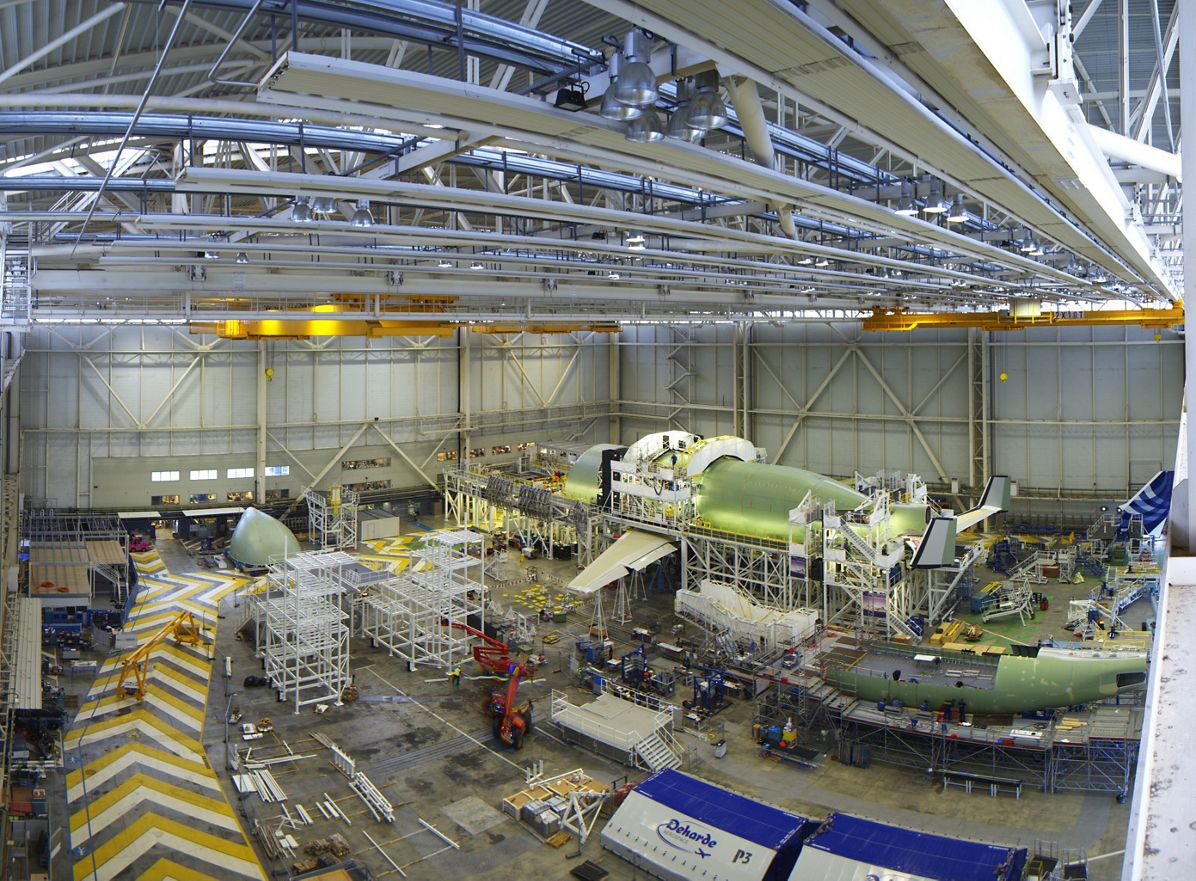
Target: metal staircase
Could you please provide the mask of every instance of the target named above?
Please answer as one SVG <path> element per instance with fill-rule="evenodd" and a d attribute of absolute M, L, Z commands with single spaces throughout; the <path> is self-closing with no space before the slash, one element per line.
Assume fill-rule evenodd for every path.
<path fill-rule="evenodd" d="M 3 270 L 0 274 L 0 324 L 20 326 L 28 326 L 30 319 L 32 292 L 31 281 L 32 271 L 28 246 L 16 247 L 4 235 L 0 235 L 0 266 Z"/>
<path fill-rule="evenodd" d="M 878 556 L 875 548 L 855 531 L 848 522 L 844 522 L 841 530 L 842 534 L 855 551 L 866 559 L 870 564 L 874 566 L 878 565 Z"/>
<path fill-rule="evenodd" d="M 1030 582 L 1026 580 L 1012 581 L 981 611 L 981 620 L 986 623 L 990 621 L 1017 616 L 1024 626 L 1027 619 L 1033 616 L 1033 607 L 1034 596 L 1030 586 Z"/>
<path fill-rule="evenodd" d="M 117 567 L 104 563 L 94 565 L 94 571 L 109 581 L 113 588 L 114 600 L 123 605 L 128 599 L 129 586 L 127 576 Z"/>
<path fill-rule="evenodd" d="M 1144 576 L 1127 581 L 1122 581 L 1116 594 L 1112 605 L 1114 614 L 1119 614 L 1139 599 L 1157 589 L 1158 581 L 1158 576 Z"/>
<path fill-rule="evenodd" d="M 654 732 L 635 744 L 634 749 L 637 763 L 654 772 L 661 770 L 678 768 L 681 764 L 681 759 L 673 749 Z"/>

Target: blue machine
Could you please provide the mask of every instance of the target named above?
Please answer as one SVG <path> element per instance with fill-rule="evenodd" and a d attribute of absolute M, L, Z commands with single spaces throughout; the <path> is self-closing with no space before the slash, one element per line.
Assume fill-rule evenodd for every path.
<path fill-rule="evenodd" d="M 1013 552 L 1010 541 L 1004 540 L 994 543 L 986 563 L 988 569 L 1001 574 L 1008 575 L 1017 564 L 1017 559 Z"/>
<path fill-rule="evenodd" d="M 709 713 L 715 713 L 722 709 L 726 704 L 727 687 L 723 671 L 708 667 L 704 667 L 701 677 L 694 675 L 693 680 L 694 695 L 693 706 Z"/>
<path fill-rule="evenodd" d="M 635 688 L 647 687 L 650 691 L 663 696 L 672 696 L 675 692 L 675 675 L 671 672 L 659 672 L 652 670 L 648 662 L 646 646 L 642 644 L 634 650 L 623 655 L 620 660 L 620 677 L 623 683 Z"/>

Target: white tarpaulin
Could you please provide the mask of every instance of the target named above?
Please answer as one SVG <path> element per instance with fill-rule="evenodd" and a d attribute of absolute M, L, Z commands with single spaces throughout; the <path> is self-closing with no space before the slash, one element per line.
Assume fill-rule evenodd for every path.
<path fill-rule="evenodd" d="M 664 537 L 640 530 L 632 529 L 626 532 L 613 544 L 572 580 L 568 586 L 571 591 L 581 594 L 592 594 L 611 582 L 635 571 L 641 571 L 654 562 L 676 551 L 677 546 Z"/>
<path fill-rule="evenodd" d="M 769 647 L 796 644 L 814 632 L 816 616 L 815 611 L 804 609 L 782 610 L 756 602 L 753 598 L 731 586 L 707 580 L 702 582 L 698 591 L 679 590 L 675 598 L 675 610 L 680 615 L 699 622 L 715 631 L 726 629 L 737 639 L 758 642 L 763 639 Z"/>

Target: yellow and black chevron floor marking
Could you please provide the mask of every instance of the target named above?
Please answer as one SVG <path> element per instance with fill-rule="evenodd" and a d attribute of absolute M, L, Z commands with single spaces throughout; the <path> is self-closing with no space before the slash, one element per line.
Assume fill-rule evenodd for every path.
<path fill-rule="evenodd" d="M 67 774 L 67 799 L 74 881 L 132 879 L 185 881 L 263 879 L 263 871 L 207 759 L 201 740 L 212 662 L 207 651 L 166 641 L 156 647 L 151 656 L 145 698 L 141 701 L 115 693 L 121 658 L 106 660 L 64 740 L 67 758 L 75 767 Z M 216 573 L 176 575 L 169 572 L 156 551 L 133 555 L 141 585 L 126 628 L 143 644 L 180 611 L 191 610 L 204 623 L 208 639 L 213 641 L 219 600 L 246 582 L 242 578 Z"/>

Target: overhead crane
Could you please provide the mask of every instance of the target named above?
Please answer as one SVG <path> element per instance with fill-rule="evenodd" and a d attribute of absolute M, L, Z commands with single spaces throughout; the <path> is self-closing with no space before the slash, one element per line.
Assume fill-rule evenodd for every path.
<path fill-rule="evenodd" d="M 1185 315 L 1182 303 L 1164 308 L 1078 311 L 1043 311 L 1033 315 L 1017 316 L 1008 311 L 972 312 L 911 312 L 903 310 L 876 310 L 861 322 L 863 331 L 882 332 L 886 331 L 906 332 L 921 328 L 978 328 L 990 331 L 1023 330 L 1034 327 L 1121 326 L 1137 325 L 1148 328 L 1168 328 L 1184 324 Z"/>

